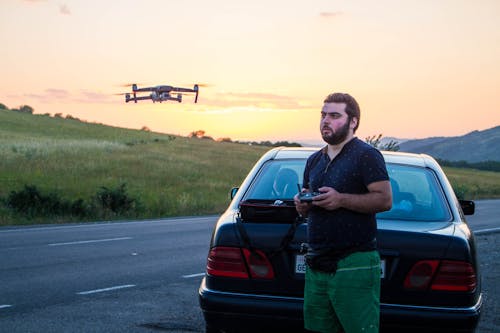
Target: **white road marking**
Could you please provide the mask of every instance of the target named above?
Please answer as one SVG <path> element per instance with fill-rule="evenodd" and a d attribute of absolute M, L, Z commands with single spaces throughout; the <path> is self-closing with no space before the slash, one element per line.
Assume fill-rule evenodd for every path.
<path fill-rule="evenodd" d="M 478 235 L 486 233 L 496 232 L 500 232 L 500 228 L 491 228 L 487 229 L 483 229 L 475 231 L 474 230 L 474 234 Z"/>
<path fill-rule="evenodd" d="M 106 288 L 93 290 L 80 292 L 76 293 L 79 295 L 86 295 L 91 294 L 104 292 L 109 291 L 117 290 L 127 288 L 135 287 L 135 285 L 120 285 L 122 286 L 117 286 Z"/>
<path fill-rule="evenodd" d="M 12 305 L 0 305 L 0 309 L 2 309 L 12 307 Z"/>
<path fill-rule="evenodd" d="M 197 277 L 205 275 L 205 273 L 197 273 L 195 274 L 185 275 L 181 276 L 184 278 L 190 278 Z"/>
<path fill-rule="evenodd" d="M 5 233 L 22 232 L 37 231 L 58 230 L 78 228 L 100 228 L 104 226 L 129 225 L 159 224 L 176 225 L 191 223 L 213 222 L 217 221 L 219 215 L 214 215 L 212 216 L 204 216 L 182 217 L 159 219 L 144 220 L 138 221 L 108 222 L 104 221 L 100 222 L 93 222 L 84 224 L 70 225 L 72 224 L 64 225 L 54 226 L 46 225 L 44 226 L 16 227 L 11 228 L 7 227 L 0 229 L 0 234 Z"/>
<path fill-rule="evenodd" d="M 79 241 L 60 243 L 53 243 L 47 245 L 49 246 L 55 246 L 74 245 L 83 244 L 94 243 L 107 242 L 112 241 L 129 240 L 133 238 L 131 237 L 123 237 L 119 238 L 113 238 L 107 239 L 91 240 Z"/>

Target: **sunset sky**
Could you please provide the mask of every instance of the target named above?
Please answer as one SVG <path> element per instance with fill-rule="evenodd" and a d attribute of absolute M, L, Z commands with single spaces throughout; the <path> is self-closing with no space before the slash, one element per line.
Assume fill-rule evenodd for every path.
<path fill-rule="evenodd" d="M 36 113 L 68 114 L 86 121 L 139 129 L 146 126 L 154 131 L 183 135 L 201 129 L 214 138 L 228 137 L 234 140 L 256 140 L 319 141 L 319 115 L 324 97 L 333 91 L 348 92 L 358 100 L 362 112 L 358 137 L 380 134 L 400 138 L 421 138 L 433 136 L 455 136 L 500 125 L 500 0 L 349 0 L 344 1 L 324 0 L 299 1 L 269 0 L 236 1 L 232 0 L 211 0 L 172 1 L 166 0 L 122 1 L 80 0 L 0 0 L 0 102 L 11 108 L 26 104 L 34 108 Z M 130 83 L 145 85 L 170 85 L 191 88 L 195 82 L 208 86 L 201 88 L 198 105 L 192 96 L 185 96 L 183 103 L 172 102 L 154 103 L 147 101 L 126 104 L 123 96 L 113 95 L 130 91 L 124 85 Z"/>

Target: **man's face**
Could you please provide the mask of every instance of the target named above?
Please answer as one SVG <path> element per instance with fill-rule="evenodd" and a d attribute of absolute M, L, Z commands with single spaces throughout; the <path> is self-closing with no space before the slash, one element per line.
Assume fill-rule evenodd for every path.
<path fill-rule="evenodd" d="M 352 130 L 354 121 L 351 120 L 345 111 L 346 107 L 346 103 L 325 103 L 322 109 L 321 114 L 320 130 L 324 141 L 332 145 L 336 145 L 345 141 L 348 136 L 353 134 Z"/>

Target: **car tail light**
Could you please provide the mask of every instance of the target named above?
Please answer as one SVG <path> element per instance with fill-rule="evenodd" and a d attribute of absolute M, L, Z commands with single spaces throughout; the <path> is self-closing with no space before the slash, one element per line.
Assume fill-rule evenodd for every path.
<path fill-rule="evenodd" d="M 457 261 L 424 260 L 416 263 L 409 272 L 404 282 L 405 289 L 424 290 L 453 291 L 473 291 L 476 287 L 477 281 L 475 271 L 471 264 L 467 262 Z"/>
<path fill-rule="evenodd" d="M 274 272 L 272 266 L 267 257 L 262 251 L 256 250 L 253 252 L 245 248 L 243 252 L 249 267 L 250 273 L 252 278 L 270 279 L 274 279 Z"/>
<path fill-rule="evenodd" d="M 420 261 L 415 264 L 407 275 L 403 286 L 407 289 L 425 290 L 429 288 L 428 287 L 434 275 L 439 262 L 438 260 L 427 260 L 423 261 Z"/>
<path fill-rule="evenodd" d="M 467 262 L 451 261 L 442 261 L 437 275 L 432 284 L 431 289 L 434 290 L 459 291 L 463 291 L 467 292 L 475 290 L 477 281 L 475 271 L 471 264 Z"/>
<path fill-rule="evenodd" d="M 211 275 L 240 278 L 244 278 L 248 279 L 249 275 L 240 248 L 224 247 L 215 247 L 210 250 L 207 261 L 207 273 Z"/>
<path fill-rule="evenodd" d="M 249 277 L 261 279 L 270 279 L 274 278 L 274 271 L 267 257 L 262 251 L 258 250 L 251 251 L 245 248 L 243 249 L 231 247 L 215 247 L 210 250 L 207 261 L 207 271 L 208 275 L 248 279 Z"/>

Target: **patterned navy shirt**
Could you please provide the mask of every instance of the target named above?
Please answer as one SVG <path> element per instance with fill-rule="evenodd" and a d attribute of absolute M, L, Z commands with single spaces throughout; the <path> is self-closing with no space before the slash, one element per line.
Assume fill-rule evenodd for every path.
<path fill-rule="evenodd" d="M 328 156 L 326 147 L 310 156 L 306 164 L 304 175 L 304 187 L 316 192 L 321 187 L 326 186 L 331 187 L 341 193 L 363 194 L 368 192 L 367 186 L 373 182 L 389 180 L 383 156 L 378 150 L 357 138 L 354 138 L 345 144 L 340 153 L 332 161 Z M 377 228 L 375 214 L 360 213 L 343 208 L 328 210 L 313 205 L 309 212 L 308 233 L 308 242 L 310 247 L 317 250 L 324 249 L 342 250 L 362 245 L 375 239 Z"/>

